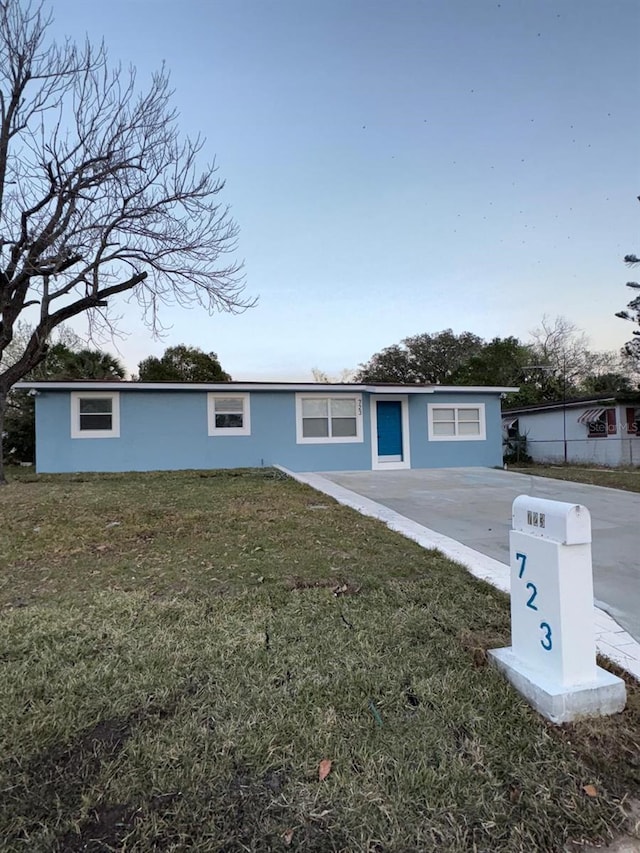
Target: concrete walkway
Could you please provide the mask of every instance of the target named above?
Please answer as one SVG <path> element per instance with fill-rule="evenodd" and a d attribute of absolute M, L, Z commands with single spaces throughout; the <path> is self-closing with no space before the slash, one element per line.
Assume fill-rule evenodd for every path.
<path fill-rule="evenodd" d="M 508 533 L 511 526 L 511 503 L 520 493 L 586 505 L 592 516 L 594 573 L 594 587 L 597 605 L 594 613 L 598 650 L 640 679 L 640 569 L 637 558 L 638 528 L 640 522 L 640 495 L 601 487 L 590 486 L 490 469 L 467 468 L 394 471 L 340 472 L 299 474 L 283 469 L 290 476 L 365 514 L 382 520 L 391 528 L 429 548 L 435 548 L 464 565 L 475 575 L 508 592 L 510 583 Z"/>

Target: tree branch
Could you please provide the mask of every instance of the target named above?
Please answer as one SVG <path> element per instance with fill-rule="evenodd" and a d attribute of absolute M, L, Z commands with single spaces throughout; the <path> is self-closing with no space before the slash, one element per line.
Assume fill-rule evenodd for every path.
<path fill-rule="evenodd" d="M 227 205 L 217 200 L 225 187 L 213 163 L 203 169 L 197 166 L 205 141 L 180 138 L 166 70 L 155 73 L 147 90 L 139 93 L 135 72 L 108 67 L 104 46 L 78 48 L 68 40 L 59 45 L 47 41 L 50 20 L 42 15 L 41 6 L 28 0 L 0 0 L 0 357 L 13 340 L 15 328 L 26 308 L 39 304 L 41 316 L 20 360 L 0 373 L 0 391 L 15 381 L 39 359 L 54 326 L 82 313 L 117 334 L 108 306 L 119 294 L 131 291 L 154 333 L 159 327 L 158 308 L 168 304 L 236 312 L 256 304 L 246 295 L 241 263 L 232 260 L 238 232 Z"/>

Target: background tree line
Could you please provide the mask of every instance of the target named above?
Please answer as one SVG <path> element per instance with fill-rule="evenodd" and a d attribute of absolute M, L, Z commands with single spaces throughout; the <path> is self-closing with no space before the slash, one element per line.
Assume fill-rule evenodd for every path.
<path fill-rule="evenodd" d="M 638 363 L 631 352 L 597 352 L 589 349 L 587 337 L 573 324 L 561 316 L 552 321 L 545 317 L 526 343 L 513 336 L 497 337 L 487 341 L 470 332 L 455 333 L 450 329 L 435 333 L 424 333 L 409 337 L 375 354 L 357 370 L 353 378 L 359 382 L 401 383 L 420 384 L 519 386 L 520 392 L 508 395 L 507 406 L 532 404 L 592 394 L 630 391 L 639 385 Z"/>

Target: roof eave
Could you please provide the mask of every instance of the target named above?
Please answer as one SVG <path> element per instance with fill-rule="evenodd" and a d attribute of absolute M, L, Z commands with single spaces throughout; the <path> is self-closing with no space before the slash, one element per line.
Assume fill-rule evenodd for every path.
<path fill-rule="evenodd" d="M 533 414 L 539 412 L 561 411 L 564 409 L 588 408 L 606 404 L 616 404 L 617 400 L 614 394 L 609 397 L 602 397 L 599 399 L 590 399 L 578 401 L 563 401 L 544 404 L 516 407 L 502 410 L 503 415 L 520 414 Z"/>
<path fill-rule="evenodd" d="M 490 386 L 461 386 L 382 384 L 372 383 L 314 383 L 256 382 L 194 383 L 184 382 L 136 382 L 116 380 L 93 381 L 89 380 L 77 380 L 73 381 L 24 381 L 15 384 L 15 389 L 71 391 L 75 390 L 96 391 L 110 390 L 135 391 L 253 391 L 259 390 L 338 393 L 353 391 L 380 394 L 432 394 L 436 392 L 454 393 L 511 393 L 520 390 L 514 387 Z"/>

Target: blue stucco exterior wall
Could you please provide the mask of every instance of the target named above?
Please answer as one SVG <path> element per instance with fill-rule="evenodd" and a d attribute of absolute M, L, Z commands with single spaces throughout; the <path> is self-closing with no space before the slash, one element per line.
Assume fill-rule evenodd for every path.
<path fill-rule="evenodd" d="M 502 466 L 502 444 L 500 400 L 498 394 L 458 394 L 449 392 L 424 395 L 413 395 L 409 397 L 410 456 L 412 468 L 427 468 L 479 466 L 489 467 Z M 428 441 L 428 404 L 485 404 L 486 439 L 467 441 Z"/>
<path fill-rule="evenodd" d="M 296 444 L 295 392 L 291 391 L 252 391 L 250 396 L 251 436 L 209 436 L 207 426 L 207 395 L 206 391 L 130 390 L 120 392 L 120 438 L 71 438 L 71 415 L 70 392 L 62 390 L 44 390 L 36 398 L 36 467 L 39 472 L 56 473 L 90 471 L 135 471 L 258 467 L 279 464 L 296 471 L 370 470 L 372 466 L 371 428 L 369 394 L 363 393 L 363 442 L 341 444 Z M 499 398 L 497 394 L 448 394 L 409 395 L 411 468 L 502 465 Z M 428 402 L 484 403 L 486 408 L 487 439 L 483 441 L 428 442 L 427 407 Z"/>

